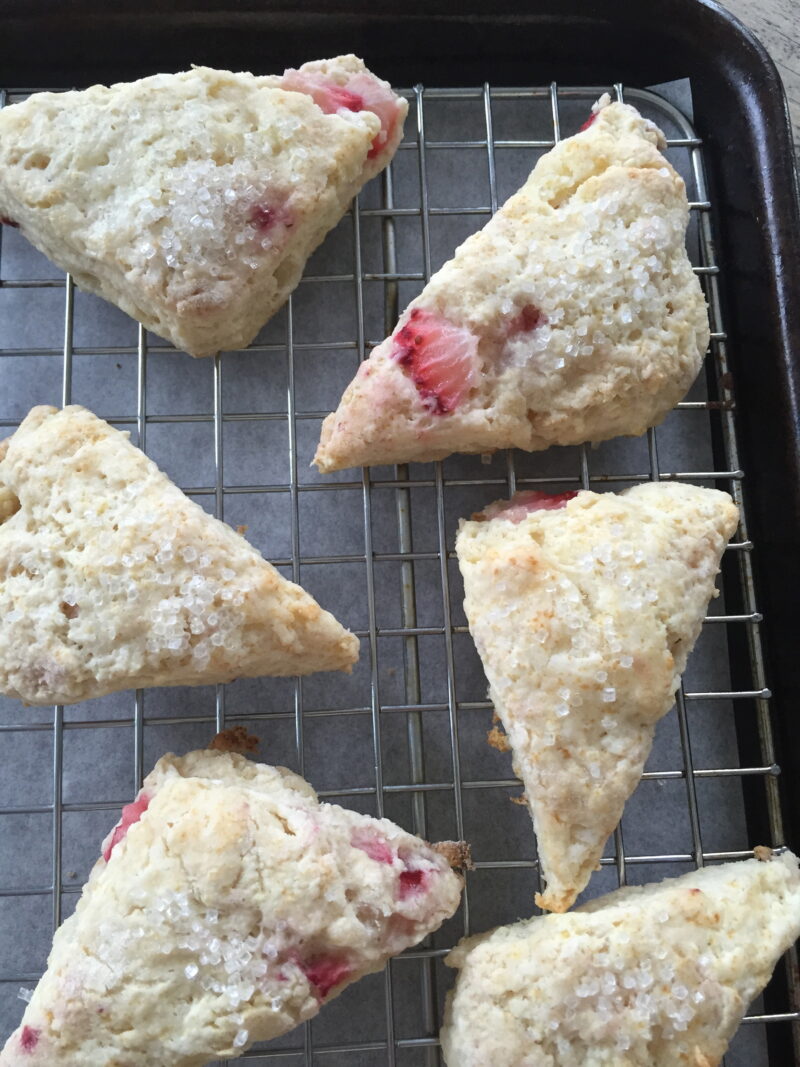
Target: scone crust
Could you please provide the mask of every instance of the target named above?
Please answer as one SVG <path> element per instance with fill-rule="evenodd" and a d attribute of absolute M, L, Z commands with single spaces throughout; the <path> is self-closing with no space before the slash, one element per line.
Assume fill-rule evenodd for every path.
<path fill-rule="evenodd" d="M 296 287 L 308 257 L 340 219 L 360 187 L 388 163 L 401 137 L 407 103 L 396 96 L 397 121 L 388 143 L 371 159 L 371 145 L 382 124 L 372 111 L 325 113 L 308 94 L 283 90 L 280 76 L 263 76 L 197 67 L 178 74 L 160 74 L 137 81 L 64 93 L 40 93 L 0 111 L 0 215 L 14 221 L 29 240 L 83 288 L 114 303 L 153 332 L 196 357 L 246 346 Z M 321 72 L 334 83 L 369 73 L 361 60 L 351 55 L 304 65 L 303 72 Z"/>
<path fill-rule="evenodd" d="M 549 910 L 562 911 L 570 907 L 600 861 L 605 842 L 619 821 L 625 802 L 638 783 L 652 744 L 654 725 L 673 705 L 675 692 L 712 597 L 722 552 L 737 524 L 738 512 L 728 494 L 681 483 L 644 483 L 620 494 L 581 491 L 558 510 L 533 510 L 515 523 L 500 514 L 461 522 L 455 545 L 465 587 L 465 612 L 490 685 L 490 695 L 506 731 L 536 829 L 540 867 L 547 888 L 536 902 Z"/>
<path fill-rule="evenodd" d="M 395 340 L 388 337 L 361 366 L 336 411 L 325 420 L 315 462 L 323 473 L 350 466 L 440 459 L 453 452 L 484 453 L 511 446 L 531 451 L 640 433 L 659 422 L 684 395 L 699 371 L 709 338 L 706 302 L 685 250 L 688 207 L 684 182 L 662 154 L 663 134 L 632 107 L 617 103 L 600 106 L 590 128 L 561 142 L 539 160 L 525 185 L 503 205 L 484 228 L 467 239 L 401 316 L 400 327 L 420 308 L 477 337 L 479 376 L 468 396 L 446 415 L 427 410 L 412 376 L 394 356 Z M 509 335 L 509 327 L 528 312 L 541 322 L 533 331 Z"/>
<path fill-rule="evenodd" d="M 110 834 L 74 913 L 57 931 L 45 975 L 37 986 L 20 1026 L 0 1054 L 0 1067 L 190 1067 L 240 1055 L 252 1041 L 274 1038 L 316 1014 L 324 1002 L 436 928 L 459 906 L 461 880 L 429 845 L 389 822 L 319 802 L 309 784 L 285 768 L 255 764 L 236 754 L 203 750 L 183 757 L 164 756 L 145 780 L 136 804 L 148 806 L 122 837 Z M 397 894 L 403 870 L 420 870 L 421 892 Z M 25 1029 L 36 1034 L 35 1047 L 25 1052 L 22 1039 Z"/>
<path fill-rule="evenodd" d="M 34 408 L 9 440 L 0 467 L 0 486 L 18 505 L 0 526 L 0 691 L 31 704 L 71 703 L 127 687 L 222 683 L 243 676 L 304 674 L 319 670 L 348 670 L 358 657 L 358 640 L 298 586 L 284 579 L 245 539 L 190 500 L 122 433 L 80 406 Z"/>
<path fill-rule="evenodd" d="M 749 1003 L 764 988 L 778 959 L 800 934 L 800 879 L 796 857 L 789 853 L 766 862 L 751 860 L 714 866 L 660 883 L 616 891 L 570 913 L 530 919 L 462 942 L 445 961 L 460 971 L 455 990 L 449 997 L 441 1039 L 448 1067 L 618 1067 L 717 1067 Z"/>

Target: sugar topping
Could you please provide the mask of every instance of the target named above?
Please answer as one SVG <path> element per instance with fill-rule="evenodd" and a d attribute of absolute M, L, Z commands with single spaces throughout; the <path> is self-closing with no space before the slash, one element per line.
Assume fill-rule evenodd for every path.
<path fill-rule="evenodd" d="M 647 886 L 621 889 L 568 914 L 535 918 L 499 928 L 482 938 L 462 942 L 445 961 L 461 971 L 446 1013 L 441 1043 L 447 1062 L 466 1067 L 482 1067 L 489 1063 L 601 1067 L 631 1065 L 667 1067 L 680 1063 L 720 1062 L 740 1017 L 765 984 L 777 959 L 794 941 L 800 928 L 800 875 L 796 856 L 788 856 L 777 870 L 753 860 L 716 866 Z"/>
<path fill-rule="evenodd" d="M 241 625 L 243 604 L 253 586 L 254 577 L 237 573 L 229 565 L 229 554 L 222 545 L 210 545 L 200 552 L 195 545 L 183 543 L 182 533 L 171 517 L 167 503 L 155 513 L 148 502 L 149 477 L 129 483 L 117 496 L 117 503 L 112 516 L 105 503 L 87 504 L 81 518 L 87 537 L 97 546 L 100 566 L 84 588 L 79 573 L 73 574 L 69 597 L 79 611 L 69 623 L 75 640 L 81 640 L 84 632 L 91 634 L 98 614 L 105 606 L 126 599 L 131 609 L 148 620 L 146 648 L 151 657 L 165 662 L 174 657 L 190 659 L 199 671 L 207 666 L 215 648 L 223 646 Z M 171 485 L 164 492 L 175 495 L 183 507 L 183 496 Z M 135 541 L 135 548 L 121 553 L 118 546 Z"/>
<path fill-rule="evenodd" d="M 651 957 L 642 957 L 635 945 L 627 944 L 615 933 L 606 939 L 596 941 L 594 951 L 572 962 L 569 941 L 565 944 L 559 964 L 561 975 L 559 986 L 573 985 L 561 1001 L 540 1004 L 533 1037 L 542 1048 L 560 1057 L 558 1062 L 580 1062 L 575 1058 L 589 1044 L 623 1053 L 634 1047 L 641 1052 L 653 1041 L 668 1043 L 687 1031 L 697 1013 L 708 999 L 720 1000 L 723 992 L 714 977 L 710 957 L 694 958 L 691 951 L 678 956 L 663 947 Z M 571 981 L 566 976 L 579 966 Z"/>
<path fill-rule="evenodd" d="M 573 196 L 559 208 L 559 226 L 525 228 L 525 210 L 507 215 L 504 208 L 487 224 L 484 259 L 507 257 L 514 270 L 496 272 L 490 296 L 469 291 L 454 296 L 450 266 L 440 273 L 433 279 L 415 307 L 458 306 L 457 323 L 479 333 L 486 369 L 527 368 L 532 387 L 557 390 L 559 377 L 574 374 L 573 366 L 589 371 L 598 360 L 608 357 L 613 347 L 636 343 L 644 329 L 664 329 L 666 291 L 674 288 L 673 270 L 676 253 L 683 256 L 683 216 L 679 226 L 663 217 L 663 204 L 640 205 L 635 213 L 629 208 L 630 188 L 611 188 L 594 198 Z M 523 255 L 518 247 L 521 231 L 528 237 Z"/>
<path fill-rule="evenodd" d="M 205 267 L 213 275 L 226 276 L 245 267 L 252 271 L 270 261 L 266 254 L 283 245 L 291 222 L 289 205 L 292 188 L 301 182 L 301 171 L 281 177 L 278 189 L 269 170 L 263 166 L 257 170 L 244 153 L 240 158 L 219 164 L 213 159 L 191 159 L 170 169 L 166 182 L 162 179 L 151 187 L 145 182 L 130 203 L 133 226 L 142 236 L 135 248 L 146 270 L 173 270 L 185 264 Z M 108 239 L 106 228 L 117 225 L 111 215 L 98 217 L 92 224 L 92 238 L 98 241 Z M 299 121 L 291 115 L 280 119 L 286 129 L 281 132 L 288 138 L 299 128 Z M 271 218 L 272 226 L 263 224 Z"/>

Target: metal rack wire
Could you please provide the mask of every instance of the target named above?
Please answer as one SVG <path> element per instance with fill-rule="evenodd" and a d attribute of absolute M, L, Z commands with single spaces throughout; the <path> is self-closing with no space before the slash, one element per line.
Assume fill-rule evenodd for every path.
<path fill-rule="evenodd" d="M 452 531 L 448 529 L 446 500 L 454 488 L 483 488 L 486 501 L 524 487 L 585 487 L 677 478 L 728 488 L 743 513 L 739 535 L 729 547 L 727 567 L 738 572 L 742 606 L 738 613 L 709 615 L 707 627 L 745 628 L 752 688 L 680 691 L 676 696 L 681 762 L 677 768 L 646 771 L 645 781 L 683 781 L 691 847 L 684 852 L 626 852 L 621 828 L 603 862 L 623 885 L 637 866 L 695 864 L 745 857 L 752 842 L 742 838 L 739 847 L 713 851 L 704 848 L 698 784 L 709 779 L 759 779 L 773 846 L 784 841 L 760 635 L 737 445 L 714 238 L 701 141 L 684 115 L 656 94 L 613 87 L 616 95 L 664 117 L 678 132 L 668 146 L 687 150 L 692 167 L 691 210 L 697 221 L 700 274 L 709 303 L 712 333 L 710 356 L 720 391 L 713 399 L 686 400 L 678 409 L 703 413 L 722 444 L 719 468 L 668 472 L 659 461 L 659 430 L 648 431 L 646 468 L 595 474 L 585 445 L 572 475 L 539 475 L 523 472 L 513 452 L 487 475 L 476 461 L 463 477 L 440 462 L 423 468 L 400 466 L 388 475 L 366 469 L 355 479 L 304 481 L 300 476 L 298 430 L 328 413 L 297 405 L 298 355 L 334 348 L 363 358 L 380 337 L 369 337 L 365 314 L 365 285 L 382 284 L 386 332 L 396 322 L 404 283 L 423 284 L 434 266 L 431 227 L 437 216 L 472 215 L 476 227 L 499 206 L 497 154 L 502 149 L 548 150 L 561 136 L 561 108 L 571 101 L 596 99 L 603 87 L 564 88 L 554 85 L 521 89 L 415 89 L 408 92 L 417 124 L 399 150 L 416 152 L 418 171 L 417 201 L 410 206 L 397 206 L 393 168 L 382 176 L 380 207 L 356 203 L 350 215 L 354 258 L 337 273 L 307 276 L 304 283 L 350 283 L 356 308 L 356 337 L 302 341 L 296 336 L 295 297 L 289 302 L 284 341 L 256 344 L 253 350 L 286 356 L 286 405 L 275 411 L 226 412 L 222 384 L 229 355 L 218 355 L 213 362 L 213 409 L 182 414 L 153 413 L 148 392 L 148 360 L 162 348 L 139 327 L 136 346 L 79 346 L 74 342 L 77 313 L 73 280 L 3 279 L 0 260 L 0 289 L 63 288 L 63 347 L 0 347 L 0 376 L 4 357 L 61 356 L 61 403 L 72 403 L 75 356 L 117 355 L 136 359 L 136 411 L 98 411 L 102 416 L 137 433 L 139 447 L 147 451 L 149 430 L 161 423 L 208 423 L 213 427 L 214 477 L 210 484 L 183 486 L 223 520 L 237 494 L 283 494 L 289 498 L 290 552 L 272 560 L 297 582 L 310 566 L 363 566 L 367 603 L 367 626 L 359 630 L 366 669 L 361 700 L 350 706 L 308 707 L 303 680 L 298 679 L 276 711 L 244 713 L 230 707 L 227 687 L 217 687 L 212 714 L 158 716 L 159 726 L 195 724 L 221 730 L 232 719 L 252 725 L 263 718 L 292 732 L 297 771 L 306 772 L 306 732 L 314 721 L 359 716 L 370 723 L 374 783 L 322 790 L 319 795 L 349 803 L 368 802 L 379 817 L 391 799 L 406 798 L 408 828 L 424 836 L 431 832 L 429 804 L 437 797 L 447 806 L 456 836 L 469 838 L 464 800 L 473 793 L 517 786 L 514 777 L 471 777 L 463 771 L 461 734 L 471 715 L 488 713 L 487 701 L 463 699 L 458 686 L 456 641 L 467 632 L 455 613 Z M 109 825 L 143 779 L 148 718 L 142 690 L 130 696 L 130 712 L 118 718 L 68 717 L 60 706 L 49 717 L 29 718 L 22 708 L 0 723 L 0 751 L 12 735 L 47 735 L 52 741 L 52 791 L 49 803 L 0 806 L 0 821 L 39 814 L 52 817 L 52 878 L 48 884 L 1 884 L 0 901 L 32 896 L 50 900 L 53 927 L 61 923 L 63 900 L 74 900 L 80 888 L 63 877 L 64 817 L 77 812 L 107 811 Z M 396 960 L 380 980 L 386 1031 L 381 1039 L 352 1041 L 345 1028 L 332 1040 L 319 1041 L 309 1023 L 275 1048 L 249 1051 L 243 1059 L 273 1064 L 437 1064 L 441 990 L 439 967 L 447 947 L 433 939 L 402 957 L 418 963 L 419 1014 L 415 1032 L 404 1036 L 397 1027 Z M 69 803 L 63 798 L 64 744 L 68 732 L 103 729 L 132 732 L 133 773 L 113 799 Z M 289 480 L 235 486 L 225 479 L 225 427 L 236 422 L 276 423 L 287 428 Z M 760 753 L 749 753 L 746 765 L 698 766 L 692 751 L 699 727 L 690 709 L 711 700 L 750 706 L 758 724 Z M 363 551 L 311 555 L 303 551 L 300 532 L 300 500 L 305 494 L 349 491 L 359 494 L 363 526 Z M 428 175 L 431 153 L 456 148 L 484 155 L 490 202 L 474 207 L 438 207 L 431 204 Z M 485 127 L 477 138 L 434 140 L 426 135 L 426 108 L 433 102 L 478 101 Z M 494 112 L 501 101 L 524 105 L 549 102 L 553 136 L 538 140 L 496 138 Z M 536 858 L 497 859 L 479 852 L 452 938 L 475 931 L 471 915 L 472 879 L 483 872 L 525 872 L 535 881 Z M 426 699 L 419 642 L 428 637 L 442 639 L 447 678 L 442 698 Z M 407 781 L 387 781 L 384 735 L 389 717 L 404 718 L 408 765 Z M 448 775 L 431 778 L 426 767 L 425 716 L 444 715 L 449 753 Z M 398 551 L 379 551 L 374 544 L 373 513 L 377 491 L 393 493 Z M 376 596 L 376 565 L 397 564 L 399 625 L 382 624 Z M 379 644 L 386 637 L 401 642 L 402 700 L 389 702 L 384 696 Z M 396 227 L 406 217 L 419 222 L 423 269 L 399 271 Z M 428 564 L 437 581 L 441 621 L 429 626 L 418 614 L 419 568 Z M 432 546 L 415 549 L 413 491 L 432 491 Z M 786 1011 L 750 1015 L 750 1026 L 798 1025 L 798 990 L 790 967 Z M 362 229 L 373 218 L 381 226 L 383 269 L 365 268 Z M 0 962 L 0 987 L 15 988 L 35 982 L 37 973 Z M 18 419 L 1 417 L 0 426 L 14 427 Z"/>

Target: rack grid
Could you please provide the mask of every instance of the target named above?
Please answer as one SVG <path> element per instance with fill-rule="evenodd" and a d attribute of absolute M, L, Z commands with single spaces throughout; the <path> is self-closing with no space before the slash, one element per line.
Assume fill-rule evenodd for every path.
<path fill-rule="evenodd" d="M 267 507 L 273 493 L 288 501 L 289 551 L 272 556 L 272 563 L 304 585 L 311 568 L 358 566 L 363 572 L 367 603 L 366 626 L 354 627 L 362 641 L 363 682 L 351 706 L 308 706 L 306 681 L 298 679 L 282 691 L 277 710 L 243 712 L 231 703 L 230 687 L 217 686 L 211 709 L 200 714 L 148 716 L 144 691 L 132 693 L 122 715 L 68 714 L 59 706 L 38 717 L 19 707 L 0 719 L 0 755 L 15 735 L 42 735 L 52 745 L 50 800 L 37 804 L 0 806 L 0 821 L 11 835 L 16 816 L 52 817 L 51 881 L 16 885 L 6 872 L 0 887 L 3 905 L 15 898 L 49 898 L 53 928 L 72 907 L 81 887 L 65 878 L 66 815 L 107 811 L 109 826 L 150 767 L 144 754 L 151 726 L 198 726 L 212 732 L 235 720 L 251 727 L 266 720 L 292 735 L 296 771 L 306 772 L 307 733 L 315 722 L 361 717 L 369 725 L 373 782 L 319 790 L 322 797 L 368 807 L 380 817 L 391 800 L 404 801 L 409 830 L 427 836 L 433 800 L 445 805 L 455 836 L 470 838 L 464 803 L 471 795 L 520 785 L 510 774 L 480 777 L 464 772 L 461 736 L 471 716 L 491 713 L 487 700 L 461 698 L 458 684 L 459 642 L 467 632 L 454 607 L 460 595 L 447 502 L 452 491 L 481 489 L 487 501 L 529 487 L 617 487 L 645 480 L 684 479 L 728 489 L 741 509 L 741 526 L 726 554 L 725 575 L 737 585 L 741 611 L 708 615 L 704 629 L 745 630 L 751 685 L 684 690 L 676 694 L 680 766 L 644 772 L 645 782 L 683 781 L 691 846 L 683 851 L 626 851 L 620 827 L 602 864 L 623 885 L 637 867 L 695 865 L 747 856 L 753 843 L 741 838 L 736 848 L 704 849 L 699 783 L 715 779 L 758 780 L 773 847 L 784 843 L 776 763 L 755 593 L 735 427 L 735 409 L 702 143 L 686 117 L 673 104 L 652 92 L 613 86 L 612 93 L 670 124 L 669 149 L 686 150 L 690 204 L 699 257 L 696 268 L 708 299 L 712 334 L 707 364 L 708 394 L 679 404 L 678 411 L 700 413 L 716 446 L 717 463 L 704 470 L 667 471 L 659 457 L 659 429 L 647 432 L 645 463 L 614 472 L 595 472 L 587 446 L 574 450 L 578 465 L 570 474 L 521 470 L 519 455 L 509 452 L 489 472 L 478 459 L 455 471 L 442 463 L 350 472 L 335 480 L 306 480 L 300 476 L 301 436 L 328 412 L 298 405 L 297 385 L 305 371 L 304 354 L 335 350 L 361 360 L 381 338 L 369 334 L 366 286 L 380 284 L 385 332 L 392 330 L 408 286 L 421 286 L 436 266 L 431 226 L 438 217 L 464 218 L 476 229 L 501 203 L 497 158 L 501 150 L 545 151 L 561 138 L 563 108 L 595 100 L 606 88 L 552 85 L 526 88 L 408 89 L 412 117 L 396 163 L 379 178 L 379 206 L 368 206 L 363 193 L 343 223 L 352 229 L 352 259 L 331 273 L 308 273 L 287 306 L 284 339 L 259 341 L 249 350 L 286 363 L 285 403 L 278 410 L 226 411 L 225 372 L 234 353 L 214 357 L 210 409 L 182 413 L 152 411 L 152 359 L 170 359 L 166 344 L 148 336 L 140 325 L 135 345 L 80 345 L 74 342 L 79 312 L 72 278 L 4 278 L 0 258 L 0 290 L 63 289 L 63 346 L 0 346 L 0 376 L 10 397 L 15 383 L 3 366 L 8 357 L 50 356 L 61 359 L 61 404 L 73 402 L 76 357 L 107 356 L 136 360 L 135 410 L 96 412 L 115 425 L 132 430 L 141 449 L 159 424 L 210 424 L 213 435 L 213 481 L 181 486 L 222 520 L 234 509 L 237 495 Z M 349 1040 L 346 1025 L 321 1042 L 307 1023 L 279 1045 L 248 1051 L 242 1059 L 272 1064 L 437 1064 L 442 985 L 441 960 L 456 937 L 476 931 L 470 909 L 480 872 L 524 872 L 531 897 L 537 877 L 536 855 L 497 859 L 477 851 L 475 874 L 468 875 L 462 908 L 446 940 L 431 939 L 388 967 L 380 978 L 385 1032 L 381 1039 Z M 65 740 L 71 732 L 100 730 L 132 733 L 133 772 L 113 798 L 86 802 L 63 799 Z M 289 479 L 238 485 L 225 478 L 226 427 L 257 422 L 286 429 Z M 760 751 L 743 753 L 742 765 L 701 766 L 693 754 L 701 727 L 691 709 L 711 701 L 748 709 L 757 725 Z M 363 551 L 306 552 L 301 539 L 301 505 L 306 495 L 351 492 L 362 521 Z M 299 339 L 296 305 L 303 285 L 350 284 L 355 305 L 355 337 Z M 472 152 L 487 170 L 489 202 L 473 206 L 433 205 L 428 178 L 433 154 L 453 150 Z M 479 136 L 436 140 L 426 135 L 426 109 L 467 101 L 481 107 L 484 127 Z M 495 136 L 497 106 L 524 107 L 534 102 L 550 105 L 551 136 L 528 140 Z M 414 1033 L 403 1037 L 397 1025 L 398 970 L 406 959 L 418 962 L 419 1013 Z M 799 994 L 793 960 L 787 957 L 783 1011 L 754 1011 L 745 1022 L 763 1029 L 790 1025 L 797 1041 Z M 426 716 L 444 716 L 449 754 L 449 773 L 431 776 L 426 765 Z M 427 637 L 442 641 L 447 686 L 437 699 L 427 699 L 420 643 Z M 404 723 L 408 772 L 405 781 L 388 781 L 385 742 L 387 724 L 398 717 Z M 376 567 L 391 563 L 398 580 L 398 624 L 382 624 Z M 385 638 L 400 642 L 401 699 L 385 700 L 380 644 Z M 374 515 L 378 493 L 392 495 L 397 551 L 376 549 Z M 418 222 L 422 269 L 402 270 L 398 265 L 398 227 L 406 219 Z M 416 200 L 408 206 L 397 204 L 395 170 L 404 152 L 417 155 Z M 416 548 L 414 491 L 429 493 L 432 542 L 426 549 Z M 418 618 L 420 567 L 440 602 L 440 620 L 431 626 Z M 13 989 L 36 981 L 36 970 L 10 966 L 0 957 L 0 988 Z M 379 270 L 365 263 L 365 227 L 380 227 L 382 263 Z M 0 408 L 0 426 L 12 429 L 20 420 Z M 34 90 L 0 93 L 0 107 Z M 14 1026 L 20 1012 L 12 1006 L 7 1023 Z"/>

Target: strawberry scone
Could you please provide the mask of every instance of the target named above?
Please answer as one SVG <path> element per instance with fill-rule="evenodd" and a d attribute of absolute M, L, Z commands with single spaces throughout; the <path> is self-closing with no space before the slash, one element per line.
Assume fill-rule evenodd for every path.
<path fill-rule="evenodd" d="M 756 849 L 763 858 L 710 867 L 657 884 L 621 889 L 567 914 L 534 918 L 463 941 L 445 960 L 460 971 L 455 991 L 450 996 L 441 1038 L 446 1063 L 452 1067 L 716 1067 L 719 1063 L 749 1004 L 765 987 L 778 960 L 800 934 L 800 876 L 797 858 L 789 852 L 769 859 L 769 849 Z"/>
<path fill-rule="evenodd" d="M 501 741 L 512 749 L 515 771 L 522 780 L 537 836 L 539 864 L 547 888 L 536 902 L 548 910 L 565 911 L 585 886 L 640 777 L 651 748 L 656 723 L 673 705 L 675 691 L 713 595 L 721 556 L 737 525 L 738 511 L 728 494 L 687 484 L 664 482 L 644 484 L 618 494 L 583 491 L 552 496 L 534 492 L 521 493 L 460 524 L 455 546 L 464 583 L 466 616 L 490 685 L 490 697 L 508 736 Z"/>
<path fill-rule="evenodd" d="M 405 311 L 392 335 L 381 343 L 359 369 L 337 409 L 324 422 L 315 462 L 324 473 L 349 466 L 439 459 L 453 452 L 484 453 L 507 447 L 535 450 L 640 433 L 662 420 L 695 379 L 710 337 L 705 300 L 684 248 L 689 206 L 683 181 L 663 156 L 664 135 L 632 107 L 605 99 L 598 104 L 586 129 L 559 143 L 540 159 L 523 188 L 508 200 L 483 229 L 466 240 Z"/>
<path fill-rule="evenodd" d="M 244 538 L 189 499 L 127 437 L 84 408 L 75 405 L 59 411 L 49 407 L 34 407 L 14 434 L 0 446 L 0 692 L 31 704 L 72 703 L 124 688 L 221 683 L 245 676 L 305 674 L 325 670 L 349 670 L 358 657 L 359 641 L 300 587 L 283 578 Z"/>
<path fill-rule="evenodd" d="M 353 55 L 308 64 L 279 76 L 261 77 L 200 67 L 178 74 L 161 74 L 130 83 L 92 87 L 82 92 L 40 93 L 0 111 L 0 219 L 16 227 L 60 268 L 71 273 L 77 285 L 114 303 L 148 328 L 196 357 L 246 346 L 297 285 L 308 257 L 340 219 L 360 187 L 388 164 L 400 141 L 408 104 Z"/>
<path fill-rule="evenodd" d="M 294 773 L 219 751 L 197 751 L 183 757 L 163 756 L 105 843 L 75 912 L 57 931 L 45 974 L 37 986 L 21 1023 L 0 1054 L 0 1067 L 198 1067 L 210 1060 L 236 1058 L 254 1041 L 272 1039 L 317 1014 L 321 1006 L 363 975 L 380 970 L 391 957 L 424 938 L 455 912 L 460 901 L 461 879 L 434 848 L 391 823 L 319 802 L 312 788 Z"/>

